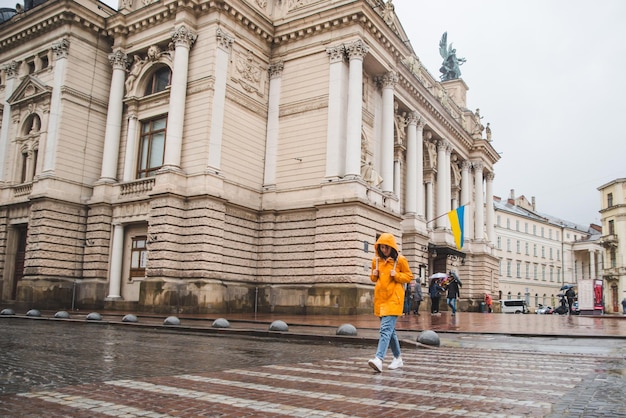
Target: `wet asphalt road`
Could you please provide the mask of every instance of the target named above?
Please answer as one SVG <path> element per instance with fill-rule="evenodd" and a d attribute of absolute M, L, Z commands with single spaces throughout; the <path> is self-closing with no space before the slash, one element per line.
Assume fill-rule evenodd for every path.
<path fill-rule="evenodd" d="M 623 338 L 525 337 L 495 334 L 440 333 L 442 347 L 427 349 L 403 348 L 405 368 L 376 374 L 366 366 L 376 349 L 371 338 L 364 344 L 304 340 L 284 335 L 275 338 L 190 332 L 181 329 L 123 326 L 104 323 L 51 321 L 34 319 L 0 318 L 0 416 L 23 417 L 176 417 L 303 416 L 311 417 L 346 416 L 406 416 L 571 417 L 609 417 L 626 418 L 626 350 Z M 414 341 L 416 333 L 401 329 L 399 338 Z"/>
<path fill-rule="evenodd" d="M 131 328 L 95 323 L 68 323 L 52 321 L 10 319 L 0 321 L 0 394 L 15 393 L 110 380 L 206 372 L 235 368 L 247 368 L 269 364 L 290 363 L 356 355 L 371 354 L 373 348 L 348 345 L 316 344 L 313 350 L 310 342 L 295 340 L 242 337 L 235 338 L 206 334 L 188 333 L 160 328 L 150 329 Z"/>

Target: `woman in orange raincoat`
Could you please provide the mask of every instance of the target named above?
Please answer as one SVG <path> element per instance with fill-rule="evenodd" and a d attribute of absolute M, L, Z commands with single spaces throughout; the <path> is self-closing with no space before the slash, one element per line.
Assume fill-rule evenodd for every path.
<path fill-rule="evenodd" d="M 392 370 L 403 366 L 403 362 L 401 358 L 400 345 L 395 330 L 396 321 L 403 313 L 405 285 L 413 279 L 413 275 L 409 267 L 407 259 L 399 254 L 397 245 L 394 236 L 389 233 L 382 233 L 374 246 L 375 256 L 372 261 L 372 271 L 370 279 L 376 283 L 374 291 L 374 314 L 381 318 L 380 329 L 380 336 L 376 356 L 367 362 L 376 372 L 382 372 L 382 363 L 388 348 L 391 348 L 394 358 L 388 368 Z"/>

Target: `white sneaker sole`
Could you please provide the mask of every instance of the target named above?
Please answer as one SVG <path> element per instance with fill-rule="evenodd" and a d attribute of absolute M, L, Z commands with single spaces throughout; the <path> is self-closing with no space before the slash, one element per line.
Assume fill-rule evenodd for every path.
<path fill-rule="evenodd" d="M 382 372 L 382 368 L 381 370 L 374 362 L 370 360 L 369 362 L 368 360 L 368 365 L 374 370 L 379 373 Z"/>

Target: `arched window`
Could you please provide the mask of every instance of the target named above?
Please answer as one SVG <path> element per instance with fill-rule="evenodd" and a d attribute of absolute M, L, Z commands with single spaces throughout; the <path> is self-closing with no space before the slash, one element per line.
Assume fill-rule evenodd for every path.
<path fill-rule="evenodd" d="M 146 96 L 157 93 L 163 91 L 170 85 L 171 81 L 171 71 L 169 67 L 165 66 L 154 71 L 148 80 L 146 87 L 144 92 Z"/>

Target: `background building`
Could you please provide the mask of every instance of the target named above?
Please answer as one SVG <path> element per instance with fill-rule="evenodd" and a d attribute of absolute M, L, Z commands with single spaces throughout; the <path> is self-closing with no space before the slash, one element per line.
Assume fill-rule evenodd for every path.
<path fill-rule="evenodd" d="M 606 312 L 613 313 L 622 312 L 621 302 L 626 296 L 626 244 L 625 240 L 626 234 L 626 178 L 619 178 L 599 187 L 601 198 L 601 216 L 603 235 L 601 240 L 604 247 L 604 267 L 602 274 L 604 293 L 604 308 Z"/>
<path fill-rule="evenodd" d="M 602 262 L 601 229 L 598 225 L 583 226 L 537 211 L 534 198 L 529 201 L 523 196 L 515 197 L 513 189 L 509 197 L 506 201 L 494 196 L 494 205 L 496 216 L 496 252 L 500 260 L 498 278 L 493 282 L 499 284 L 499 288 L 493 289 L 495 295 L 502 299 L 525 299 L 531 308 L 535 308 L 540 304 L 554 307 L 558 305 L 560 289 L 565 284 L 578 285 L 579 281 L 599 278 L 602 273 Z"/>
<path fill-rule="evenodd" d="M 420 64 L 390 1 L 166 0 L 155 2 L 121 1 L 118 12 L 94 0 L 37 1 L 0 24 L 0 285 L 2 301 L 39 306 L 202 312 L 263 311 L 305 313 L 371 313 L 372 284 L 368 272 L 376 237 L 385 230 L 395 234 L 413 269 L 423 282 L 434 271 L 458 270 L 464 284 L 462 307 L 473 309 L 492 285 L 497 268 L 493 229 L 492 182 L 499 155 L 485 136 L 480 114 L 466 108 L 467 85 L 459 77 L 439 82 Z M 466 207 L 464 248 L 457 250 L 445 214 L 461 205 Z"/>

